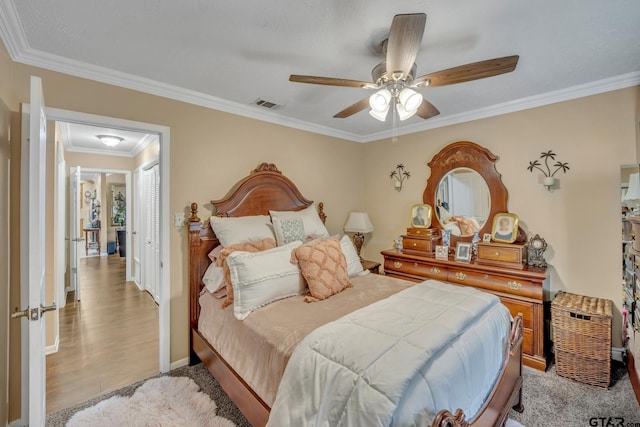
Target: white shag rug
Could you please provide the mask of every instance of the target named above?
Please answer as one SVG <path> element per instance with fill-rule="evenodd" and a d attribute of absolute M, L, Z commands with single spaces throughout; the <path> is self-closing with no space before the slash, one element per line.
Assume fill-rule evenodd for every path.
<path fill-rule="evenodd" d="M 222 417 L 216 415 L 217 406 L 208 395 L 199 391 L 199 387 L 192 379 L 185 377 L 160 377 L 146 381 L 131 397 L 114 396 L 80 412 L 76 413 L 67 423 L 67 427 L 84 427 L 143 426 L 182 427 L 186 426 L 201 427 L 235 427 L 234 423 Z"/>

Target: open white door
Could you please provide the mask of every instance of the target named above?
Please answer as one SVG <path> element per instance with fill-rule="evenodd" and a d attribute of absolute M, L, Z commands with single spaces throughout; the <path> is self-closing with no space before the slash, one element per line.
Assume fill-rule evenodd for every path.
<path fill-rule="evenodd" d="M 84 197 L 80 193 L 80 187 L 81 167 L 70 167 L 70 181 L 69 204 L 69 230 L 71 242 L 70 247 L 70 291 L 75 291 L 75 297 L 78 302 L 80 299 L 80 290 L 79 265 L 80 247 L 84 241 L 80 228 L 79 222 L 80 216 L 80 197 Z"/>
<path fill-rule="evenodd" d="M 45 247 L 42 243 L 46 234 L 45 211 L 46 145 L 46 117 L 41 82 L 40 78 L 31 76 L 30 114 L 26 114 L 26 108 L 23 104 L 23 128 L 21 174 L 21 211 L 23 215 L 21 223 L 21 300 L 25 311 L 15 313 L 12 317 L 23 317 L 22 352 L 22 413 L 23 421 L 32 427 L 45 425 L 46 407 L 45 325 L 41 318 L 44 313 L 55 309 L 55 303 L 49 307 L 42 307 L 45 300 Z"/>

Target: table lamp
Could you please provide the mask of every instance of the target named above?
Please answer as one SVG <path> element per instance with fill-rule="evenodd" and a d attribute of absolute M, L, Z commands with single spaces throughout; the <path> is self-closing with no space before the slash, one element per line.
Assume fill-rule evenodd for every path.
<path fill-rule="evenodd" d="M 358 255 L 362 262 L 362 258 L 360 255 L 361 249 L 365 238 L 364 234 L 372 232 L 374 229 L 367 213 L 365 212 L 351 212 L 347 222 L 344 228 L 344 232 L 354 232 L 353 241 Z"/>

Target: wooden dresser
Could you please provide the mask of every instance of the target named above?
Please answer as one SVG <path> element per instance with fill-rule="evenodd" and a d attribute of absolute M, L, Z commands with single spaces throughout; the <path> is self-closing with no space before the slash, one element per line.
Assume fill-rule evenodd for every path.
<path fill-rule="evenodd" d="M 404 253 L 400 250 L 390 250 L 381 252 L 384 257 L 384 273 L 390 276 L 415 281 L 422 281 L 429 278 L 445 281 L 460 285 L 472 286 L 499 296 L 503 304 L 508 307 L 512 315 L 523 314 L 524 353 L 523 360 L 525 365 L 544 371 L 547 366 L 547 355 L 549 335 L 548 327 L 545 323 L 545 306 L 549 307 L 542 288 L 546 279 L 546 269 L 525 266 L 521 269 L 506 268 L 501 266 L 457 262 L 450 259 L 445 261 L 425 256 Z"/>

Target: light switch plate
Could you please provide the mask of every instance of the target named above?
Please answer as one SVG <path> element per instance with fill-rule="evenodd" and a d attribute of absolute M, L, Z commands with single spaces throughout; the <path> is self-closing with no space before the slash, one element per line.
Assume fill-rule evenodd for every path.
<path fill-rule="evenodd" d="M 185 220 L 185 216 L 184 212 L 176 212 L 175 215 L 175 225 L 176 227 L 180 227 L 184 226 Z"/>

